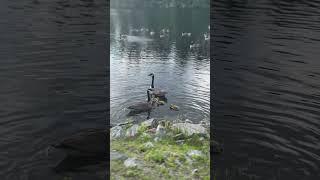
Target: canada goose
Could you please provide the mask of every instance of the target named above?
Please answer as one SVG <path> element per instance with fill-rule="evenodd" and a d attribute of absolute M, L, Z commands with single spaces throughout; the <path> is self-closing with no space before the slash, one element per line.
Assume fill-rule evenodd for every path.
<path fill-rule="evenodd" d="M 100 157 L 106 156 L 108 152 L 106 148 L 105 143 L 107 139 L 107 129 L 85 129 L 87 130 L 82 130 L 79 132 L 63 140 L 59 143 L 51 146 L 55 148 L 66 150 L 69 155 L 76 156 L 95 156 L 93 157 L 102 156 Z"/>
<path fill-rule="evenodd" d="M 159 88 L 154 88 L 154 75 L 155 74 L 151 73 L 147 76 L 152 76 L 152 82 L 150 88 L 151 88 L 150 91 L 151 89 L 151 94 L 157 97 L 164 97 L 167 93 L 168 92 L 164 90 Z"/>
<path fill-rule="evenodd" d="M 148 99 L 147 102 L 138 102 L 128 107 L 128 109 L 130 109 L 134 111 L 142 112 L 149 111 L 153 108 L 153 102 L 151 100 L 150 93 L 151 89 L 148 89 L 147 92 Z"/>

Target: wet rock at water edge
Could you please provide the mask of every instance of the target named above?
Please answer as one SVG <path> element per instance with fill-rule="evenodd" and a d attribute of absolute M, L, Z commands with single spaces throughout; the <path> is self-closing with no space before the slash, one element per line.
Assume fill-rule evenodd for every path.
<path fill-rule="evenodd" d="M 189 136 L 193 135 L 194 134 L 205 136 L 209 136 L 208 135 L 207 129 L 202 126 L 199 124 L 183 123 L 175 123 L 177 124 L 173 124 L 172 127 L 177 129 L 184 133 L 185 134 Z"/>
<path fill-rule="evenodd" d="M 192 121 L 188 119 L 187 120 L 186 118 L 185 123 L 192 123 Z"/>

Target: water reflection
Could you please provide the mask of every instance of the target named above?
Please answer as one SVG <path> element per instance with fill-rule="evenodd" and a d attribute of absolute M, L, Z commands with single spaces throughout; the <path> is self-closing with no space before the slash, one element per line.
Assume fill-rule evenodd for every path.
<path fill-rule="evenodd" d="M 155 73 L 155 86 L 161 88 L 168 90 L 167 99 L 167 104 L 153 109 L 150 114 L 150 117 L 174 119 L 178 117 L 187 118 L 196 122 L 209 118 L 210 76 L 209 42 L 205 39 L 204 34 L 208 34 L 209 14 L 209 9 L 165 9 L 149 8 L 147 9 L 136 9 L 132 10 L 124 9 L 111 9 L 111 72 L 111 115 L 112 123 L 120 122 L 130 118 L 140 121 L 146 118 L 149 114 L 143 113 L 132 116 L 126 108 L 132 103 L 145 100 L 145 90 L 150 87 L 151 79 L 148 74 Z M 180 112 L 169 111 L 169 104 L 178 104 L 181 108 Z M 190 36 L 181 34 L 185 32 L 190 32 Z"/>

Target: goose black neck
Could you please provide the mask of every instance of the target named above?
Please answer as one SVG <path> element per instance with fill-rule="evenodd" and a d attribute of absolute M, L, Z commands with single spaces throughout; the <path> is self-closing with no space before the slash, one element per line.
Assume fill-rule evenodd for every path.
<path fill-rule="evenodd" d="M 148 101 L 149 103 L 151 99 L 150 98 L 150 94 L 148 89 L 147 91 Z"/>
<path fill-rule="evenodd" d="M 154 76 L 152 76 L 152 81 L 151 88 L 154 88 Z"/>

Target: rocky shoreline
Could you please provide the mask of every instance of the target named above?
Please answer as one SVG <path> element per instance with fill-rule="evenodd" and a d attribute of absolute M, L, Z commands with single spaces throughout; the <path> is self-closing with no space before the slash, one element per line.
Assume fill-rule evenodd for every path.
<path fill-rule="evenodd" d="M 209 124 L 203 121 L 198 124 L 194 124 L 188 120 L 181 122 L 174 122 L 163 120 L 149 119 L 139 124 L 126 123 L 112 127 L 110 131 L 110 154 L 111 160 L 110 164 L 111 170 L 111 179 L 175 179 L 179 176 L 179 179 L 210 179 L 210 141 Z M 216 146 L 213 151 L 221 152 L 221 148 Z"/>

